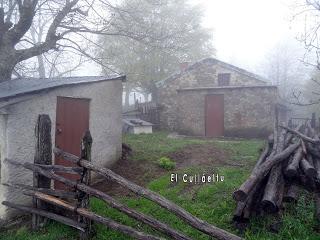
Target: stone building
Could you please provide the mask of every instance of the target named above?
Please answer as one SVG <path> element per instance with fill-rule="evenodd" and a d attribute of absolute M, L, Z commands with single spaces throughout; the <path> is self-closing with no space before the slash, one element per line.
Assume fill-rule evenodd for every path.
<path fill-rule="evenodd" d="M 79 156 L 81 139 L 85 131 L 89 129 L 93 138 L 92 153 L 92 162 L 99 166 L 107 166 L 119 159 L 122 148 L 122 82 L 126 76 L 115 76 L 113 77 L 75 77 L 48 79 L 28 79 L 12 80 L 0 83 L 0 166 L 1 170 L 0 179 L 0 202 L 5 200 L 23 204 L 30 202 L 30 199 L 23 195 L 20 191 L 5 187 L 3 183 L 11 182 L 32 185 L 33 178 L 31 172 L 8 164 L 5 160 L 7 158 L 22 162 L 33 162 L 34 158 L 36 142 L 35 129 L 39 114 L 48 114 L 52 123 L 52 145 Z M 13 212 L 0 203 L 0 220 L 8 217 Z M 69 164 L 56 157 L 52 162 L 62 165 Z M 55 189 L 59 186 L 55 184 Z"/>
<path fill-rule="evenodd" d="M 222 136 L 257 137 L 266 135 L 272 131 L 275 114 L 275 109 L 278 104 L 278 91 L 276 86 L 268 85 L 264 78 L 232 65 L 213 58 L 208 58 L 190 65 L 184 64 L 179 72 L 162 81 L 157 82 L 157 94 L 156 98 L 161 110 L 160 115 L 160 123 L 161 127 L 172 131 L 176 131 L 182 134 L 213 137 Z M 277 108 L 281 110 L 282 121 L 285 121 L 286 115 L 286 108 Z"/>

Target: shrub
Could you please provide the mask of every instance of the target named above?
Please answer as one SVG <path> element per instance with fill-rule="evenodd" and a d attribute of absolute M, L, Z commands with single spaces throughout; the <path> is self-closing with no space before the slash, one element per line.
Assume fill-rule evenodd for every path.
<path fill-rule="evenodd" d="M 167 170 L 171 170 L 175 168 L 176 164 L 174 161 L 167 157 L 161 157 L 158 161 L 159 166 Z"/>

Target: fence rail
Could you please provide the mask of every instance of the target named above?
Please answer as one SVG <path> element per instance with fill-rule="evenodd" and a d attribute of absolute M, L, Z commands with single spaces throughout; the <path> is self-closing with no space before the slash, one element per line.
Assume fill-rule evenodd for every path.
<path fill-rule="evenodd" d="M 48 161 L 35 161 L 35 163 L 21 162 L 10 159 L 5 160 L 9 163 L 33 171 L 36 180 L 33 187 L 21 184 L 7 184 L 7 186 L 22 189 L 22 194 L 32 197 L 37 204 L 31 206 L 24 206 L 4 200 L 3 205 L 33 214 L 35 219 L 44 219 L 49 218 L 75 228 L 79 230 L 79 234 L 80 239 L 89 239 L 91 236 L 91 221 L 103 224 L 111 229 L 116 230 L 134 238 L 144 240 L 158 240 L 162 238 L 139 231 L 129 226 L 124 225 L 106 217 L 101 216 L 88 210 L 89 202 L 89 196 L 94 196 L 106 202 L 108 205 L 164 234 L 172 239 L 181 240 L 191 240 L 191 238 L 156 219 L 132 209 L 121 203 L 107 194 L 96 189 L 90 186 L 90 175 L 91 171 L 101 176 L 119 184 L 135 193 L 156 203 L 162 207 L 173 213 L 192 227 L 212 237 L 222 240 L 240 240 L 241 238 L 233 234 L 212 225 L 194 216 L 182 208 L 156 193 L 150 190 L 144 188 L 128 180 L 108 169 L 94 165 L 91 161 L 91 151 L 92 139 L 89 131 L 83 136 L 81 147 L 81 156 L 79 157 L 64 151 L 58 148 L 54 148 L 54 153 L 58 156 L 77 165 L 74 167 L 68 167 L 53 165 Z M 46 116 L 42 118 L 47 120 L 39 124 L 47 125 L 39 129 L 38 141 L 41 142 L 41 148 L 36 151 L 47 153 L 49 148 L 51 153 L 51 134 L 42 132 L 51 127 L 51 123 Z M 51 184 L 51 180 L 58 181 L 68 186 L 71 190 L 69 191 L 50 189 Z M 67 178 L 56 173 L 61 172 L 75 172 L 80 173 L 80 180 L 76 181 Z M 59 214 L 62 208 L 76 214 L 76 219 L 66 217 Z M 58 197 L 70 199 L 77 202 L 76 207 L 69 202 Z M 34 225 L 35 229 L 39 227 L 39 221 L 37 220 Z M 46 144 L 43 144 L 43 135 L 47 139 Z M 47 184 L 43 188 L 42 180 Z M 47 154 L 45 159 L 49 160 L 49 155 Z M 54 205 L 56 208 L 49 207 Z M 38 157 L 34 159 L 43 159 Z M 54 211 L 58 208 L 60 211 Z"/>
<path fill-rule="evenodd" d="M 135 105 L 136 110 L 139 112 L 138 117 L 138 118 L 151 123 L 157 128 L 160 124 L 160 109 L 158 105 L 154 102 L 146 102 L 142 103 L 136 102 Z"/>

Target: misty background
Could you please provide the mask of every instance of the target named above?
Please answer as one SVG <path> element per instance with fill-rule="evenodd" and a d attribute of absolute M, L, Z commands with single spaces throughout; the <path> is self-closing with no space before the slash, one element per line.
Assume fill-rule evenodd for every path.
<path fill-rule="evenodd" d="M 63 39 L 58 51 L 49 52 L 24 60 L 15 67 L 14 74 L 18 77 L 49 77 L 121 74 L 127 74 L 127 81 L 124 85 L 123 101 L 126 108 L 137 100 L 141 102 L 151 101 L 156 82 L 169 76 L 179 70 L 179 65 L 184 62 L 194 62 L 207 57 L 214 57 L 265 77 L 273 85 L 278 85 L 282 101 L 293 109 L 296 115 L 304 115 L 315 111 L 319 113 L 318 107 L 320 93 L 316 90 L 320 87 L 318 35 L 320 4 L 315 0 L 241 0 L 187 0 L 135 0 L 125 1 L 115 0 L 95 2 L 88 7 L 88 16 L 82 14 L 87 23 L 84 29 L 64 25 L 64 28 L 71 32 L 69 39 Z M 44 41 L 49 21 L 43 12 L 37 16 L 30 29 L 28 43 L 19 42 L 19 48 L 32 42 L 36 45 Z M 113 30 L 117 30 L 116 34 L 109 34 Z M 89 13 L 97 14 L 95 19 Z M 92 31 L 98 35 L 90 35 Z M 105 30 L 110 32 L 101 34 Z"/>

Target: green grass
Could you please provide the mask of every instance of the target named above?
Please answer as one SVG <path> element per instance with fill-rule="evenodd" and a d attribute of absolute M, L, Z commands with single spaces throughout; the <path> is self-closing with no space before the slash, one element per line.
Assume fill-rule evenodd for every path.
<path fill-rule="evenodd" d="M 12 230 L 5 232 L 1 232 L 0 235 L 0 239 L 7 240 L 59 240 L 76 239 L 77 233 L 77 232 L 67 226 L 53 222 L 50 222 L 45 228 L 39 231 L 33 232 L 35 231 L 31 231 L 25 227 L 20 228 L 17 230 Z"/>
<path fill-rule="evenodd" d="M 208 142 L 204 140 L 194 139 L 173 139 L 167 138 L 168 133 L 164 132 L 158 132 L 153 134 L 147 134 L 133 135 L 131 134 L 124 136 L 124 141 L 131 146 L 134 150 L 134 155 L 132 160 L 156 162 L 159 158 L 164 156 L 169 153 L 173 152 L 186 146 L 192 144 L 202 144 Z"/>
<path fill-rule="evenodd" d="M 229 166 L 211 168 L 200 166 L 194 166 L 187 169 L 179 170 L 179 173 L 186 173 L 191 174 L 195 173 L 212 172 L 224 176 L 224 182 L 205 184 L 187 184 L 182 182 L 170 183 L 170 173 L 149 182 L 148 187 L 164 196 L 198 217 L 210 223 L 234 233 L 239 234 L 232 226 L 230 222 L 235 203 L 231 196 L 233 191 L 247 178 L 259 154 L 258 150 L 263 146 L 263 142 L 258 140 L 228 141 L 216 140 L 212 141 L 193 139 L 166 139 L 166 133 L 161 132 L 150 135 L 129 135 L 124 137 L 124 141 L 132 146 L 134 150 L 134 156 L 132 161 L 144 161 L 156 163 L 158 159 L 167 154 L 178 150 L 190 144 L 201 144 L 208 143 L 224 149 L 230 153 L 230 160 L 244 165 L 243 167 Z M 275 217 L 268 217 L 253 219 L 251 226 L 242 236 L 251 240 L 266 239 L 270 240 L 283 239 L 320 239 L 320 235 L 313 230 L 316 224 L 313 216 L 314 206 L 309 193 L 303 193 L 297 205 L 287 204 L 283 219 L 283 226 L 278 234 L 271 233 L 266 230 Z M 118 200 L 137 210 L 152 216 L 187 234 L 194 239 L 209 240 L 210 238 L 189 226 L 172 214 L 150 201 L 142 198 L 125 197 Z M 76 239 L 77 233 L 71 229 L 56 223 L 51 223 L 48 227 L 38 232 L 31 232 L 25 228 L 0 234 L 0 239 L 16 240 L 40 239 Z M 154 230 L 109 207 L 102 200 L 91 198 L 91 209 L 99 214 L 113 219 L 121 223 L 129 225 L 139 230 L 163 236 Z M 130 239 L 126 235 L 110 230 L 100 224 L 95 224 L 96 235 L 94 239 L 110 239 L 123 240 Z"/>

